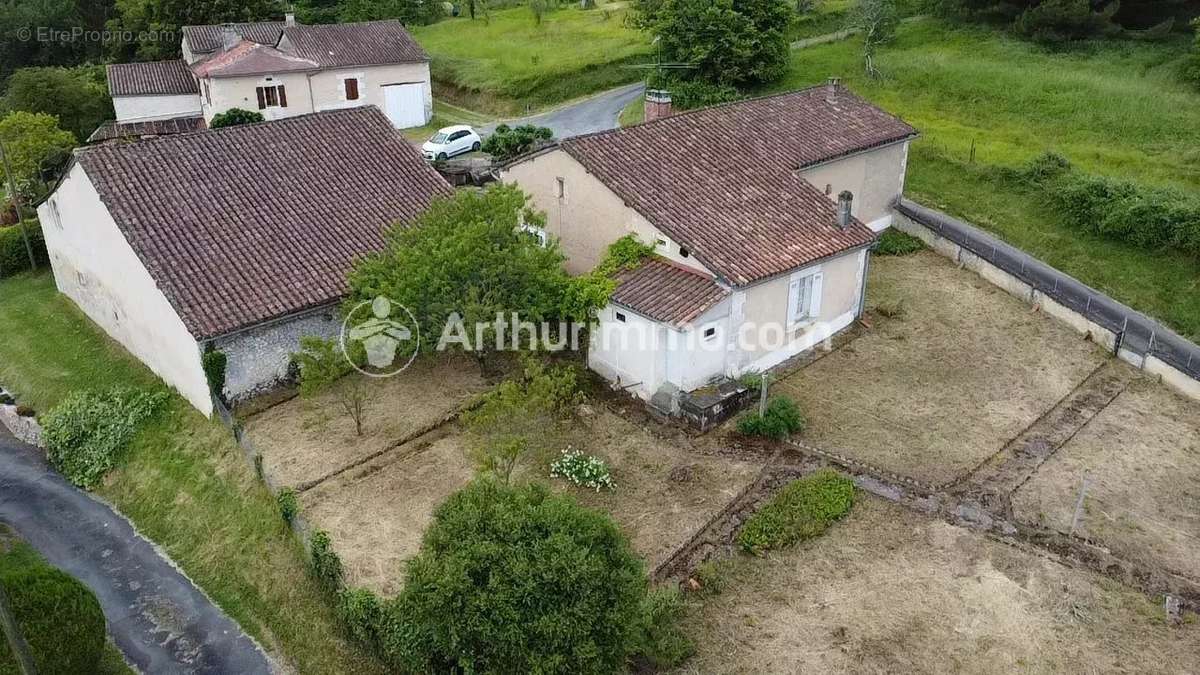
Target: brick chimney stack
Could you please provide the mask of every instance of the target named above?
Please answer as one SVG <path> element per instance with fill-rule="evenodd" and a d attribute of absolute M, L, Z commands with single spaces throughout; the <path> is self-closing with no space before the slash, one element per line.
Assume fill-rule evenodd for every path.
<path fill-rule="evenodd" d="M 240 42 L 241 38 L 238 34 L 233 24 L 222 24 L 222 32 L 221 30 L 222 40 L 221 45 L 222 51 L 227 51 L 235 46 Z"/>
<path fill-rule="evenodd" d="M 661 118 L 670 116 L 672 113 L 672 99 L 669 91 L 663 90 L 659 90 L 647 89 L 645 93 L 644 108 L 644 118 L 646 122 Z"/>
<path fill-rule="evenodd" d="M 827 82 L 826 89 L 826 102 L 832 104 L 836 103 L 837 97 L 840 87 L 840 79 L 836 77 L 830 77 Z"/>
<path fill-rule="evenodd" d="M 837 209 L 837 225 L 842 230 L 846 230 L 851 223 L 853 194 L 849 190 L 844 190 L 838 194 Z"/>
<path fill-rule="evenodd" d="M 296 25 L 294 9 L 290 8 L 285 14 L 285 27 L 293 27 Z"/>

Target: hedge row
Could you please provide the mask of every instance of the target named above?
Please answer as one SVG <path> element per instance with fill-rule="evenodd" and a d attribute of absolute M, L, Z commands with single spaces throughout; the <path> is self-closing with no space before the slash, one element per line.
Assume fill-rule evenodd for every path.
<path fill-rule="evenodd" d="M 24 238 L 21 231 L 21 226 L 15 226 L 0 227 L 0 279 L 29 270 L 29 260 Z M 26 230 L 35 255 L 39 265 L 48 265 L 48 257 L 41 229 L 36 220 L 26 221 Z"/>
<path fill-rule="evenodd" d="M 1200 257 L 1200 200 L 1173 189 L 1147 186 L 1129 181 L 1109 178 L 1086 173 L 1074 168 L 1065 157 L 1048 152 L 1021 168 L 1005 171 L 1005 177 L 1043 191 L 1048 204 L 1072 227 L 1144 248 L 1153 249 L 1174 248 Z"/>

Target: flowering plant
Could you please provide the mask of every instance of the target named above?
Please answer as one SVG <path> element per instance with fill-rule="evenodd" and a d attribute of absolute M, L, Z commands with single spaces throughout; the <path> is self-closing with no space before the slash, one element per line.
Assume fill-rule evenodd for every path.
<path fill-rule="evenodd" d="M 560 477 L 564 478 L 578 486 L 593 489 L 598 492 L 602 489 L 612 490 L 616 487 L 605 461 L 597 457 L 585 455 L 581 452 L 568 447 L 562 451 L 562 456 L 551 464 L 550 476 L 555 478 Z"/>

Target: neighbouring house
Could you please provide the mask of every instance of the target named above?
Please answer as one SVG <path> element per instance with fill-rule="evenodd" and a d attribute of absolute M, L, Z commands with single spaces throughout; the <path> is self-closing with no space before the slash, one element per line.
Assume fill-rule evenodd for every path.
<path fill-rule="evenodd" d="M 348 290 L 346 276 L 355 259 L 382 248 L 387 224 L 412 218 L 451 189 L 375 107 L 308 114 L 284 120 L 77 149 L 62 179 L 38 211 L 58 288 L 110 335 L 207 415 L 213 406 L 200 360 L 204 349 L 218 349 L 228 356 L 226 395 L 234 401 L 275 385 L 286 376 L 291 355 L 304 335 L 335 336 L 341 328 L 334 311 Z"/>
<path fill-rule="evenodd" d="M 234 107 L 260 112 L 268 121 L 327 110 L 374 105 L 382 110 L 397 129 L 424 125 L 432 118 L 432 97 L 428 56 L 399 22 L 393 20 L 331 25 L 301 25 L 289 13 L 285 21 L 183 27 L 182 60 L 108 65 L 109 88 L 117 118 L 110 129 L 97 131 L 96 140 L 170 134 L 174 127 L 134 125 L 141 122 L 184 117 L 191 128 L 211 122 L 213 117 Z"/>
<path fill-rule="evenodd" d="M 573 274 L 592 270 L 615 240 L 629 234 L 654 247 L 656 255 L 636 269 L 622 274 L 616 291 L 592 333 L 588 365 L 618 386 L 663 408 L 676 408 L 680 394 L 750 372 L 762 372 L 816 345 L 850 325 L 863 310 L 870 249 L 880 231 L 890 225 L 893 207 L 903 192 L 909 141 L 918 133 L 911 126 L 831 82 L 827 85 L 667 116 L 632 127 L 577 137 L 511 162 L 500 171 L 500 179 L 520 185 L 547 216 L 546 235 L 559 239 Z"/>

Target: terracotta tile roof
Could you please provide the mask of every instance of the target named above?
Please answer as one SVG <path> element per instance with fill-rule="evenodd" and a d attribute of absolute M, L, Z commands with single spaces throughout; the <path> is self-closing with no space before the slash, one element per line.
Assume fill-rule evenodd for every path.
<path fill-rule="evenodd" d="M 199 26 L 183 26 L 183 33 L 189 47 L 194 54 L 202 54 L 216 51 L 222 47 L 223 25 L 201 25 Z M 244 39 L 253 42 L 264 45 L 273 46 L 277 43 L 285 24 L 281 21 L 269 22 L 240 23 L 232 25 L 236 33 Z"/>
<path fill-rule="evenodd" d="M 119 64 L 107 65 L 107 77 L 110 96 L 149 95 L 168 95 L 199 94 L 196 81 L 185 62 L 181 60 Z"/>
<path fill-rule="evenodd" d="M 229 50 L 217 53 L 206 60 L 198 62 L 191 67 L 198 78 L 217 77 L 232 77 L 267 73 L 300 72 L 318 70 L 318 65 L 311 61 L 286 54 L 272 47 L 243 40 Z"/>
<path fill-rule="evenodd" d="M 280 47 L 299 57 L 313 61 L 325 68 L 429 61 L 429 57 L 399 22 L 394 20 L 358 23 L 321 25 L 298 25 L 285 28 L 283 32 L 285 42 L 281 42 Z"/>
<path fill-rule="evenodd" d="M 841 88 L 833 103 L 827 103 L 825 86 L 689 112 L 622 129 L 568 139 L 560 146 L 650 222 L 690 250 L 697 260 L 734 286 L 748 284 L 874 241 L 875 233 L 855 219 L 845 231 L 836 226 L 836 203 L 798 175 L 797 168 L 913 136 L 915 129 Z"/>
<path fill-rule="evenodd" d="M 107 121 L 101 124 L 87 139 L 87 143 L 92 143 L 121 138 L 126 139 L 135 139 L 145 136 L 155 136 L 179 134 L 202 130 L 206 128 L 203 116 L 192 116 L 160 120 L 134 121 L 129 122 Z"/>
<path fill-rule="evenodd" d="M 635 269 L 623 272 L 618 277 L 619 284 L 611 299 L 613 303 L 624 306 L 649 318 L 679 326 L 688 323 L 729 295 L 729 291 L 717 284 L 711 276 L 673 263 L 658 257 L 648 259 Z"/>
<path fill-rule="evenodd" d="M 412 218 L 451 189 L 375 106 L 310 114 L 276 121 L 126 143 L 106 144 L 79 149 L 76 156 L 123 234 L 193 335 L 200 341 L 335 301 L 347 292 L 346 275 L 354 260 L 384 246 L 383 229 L 389 223 Z"/>

